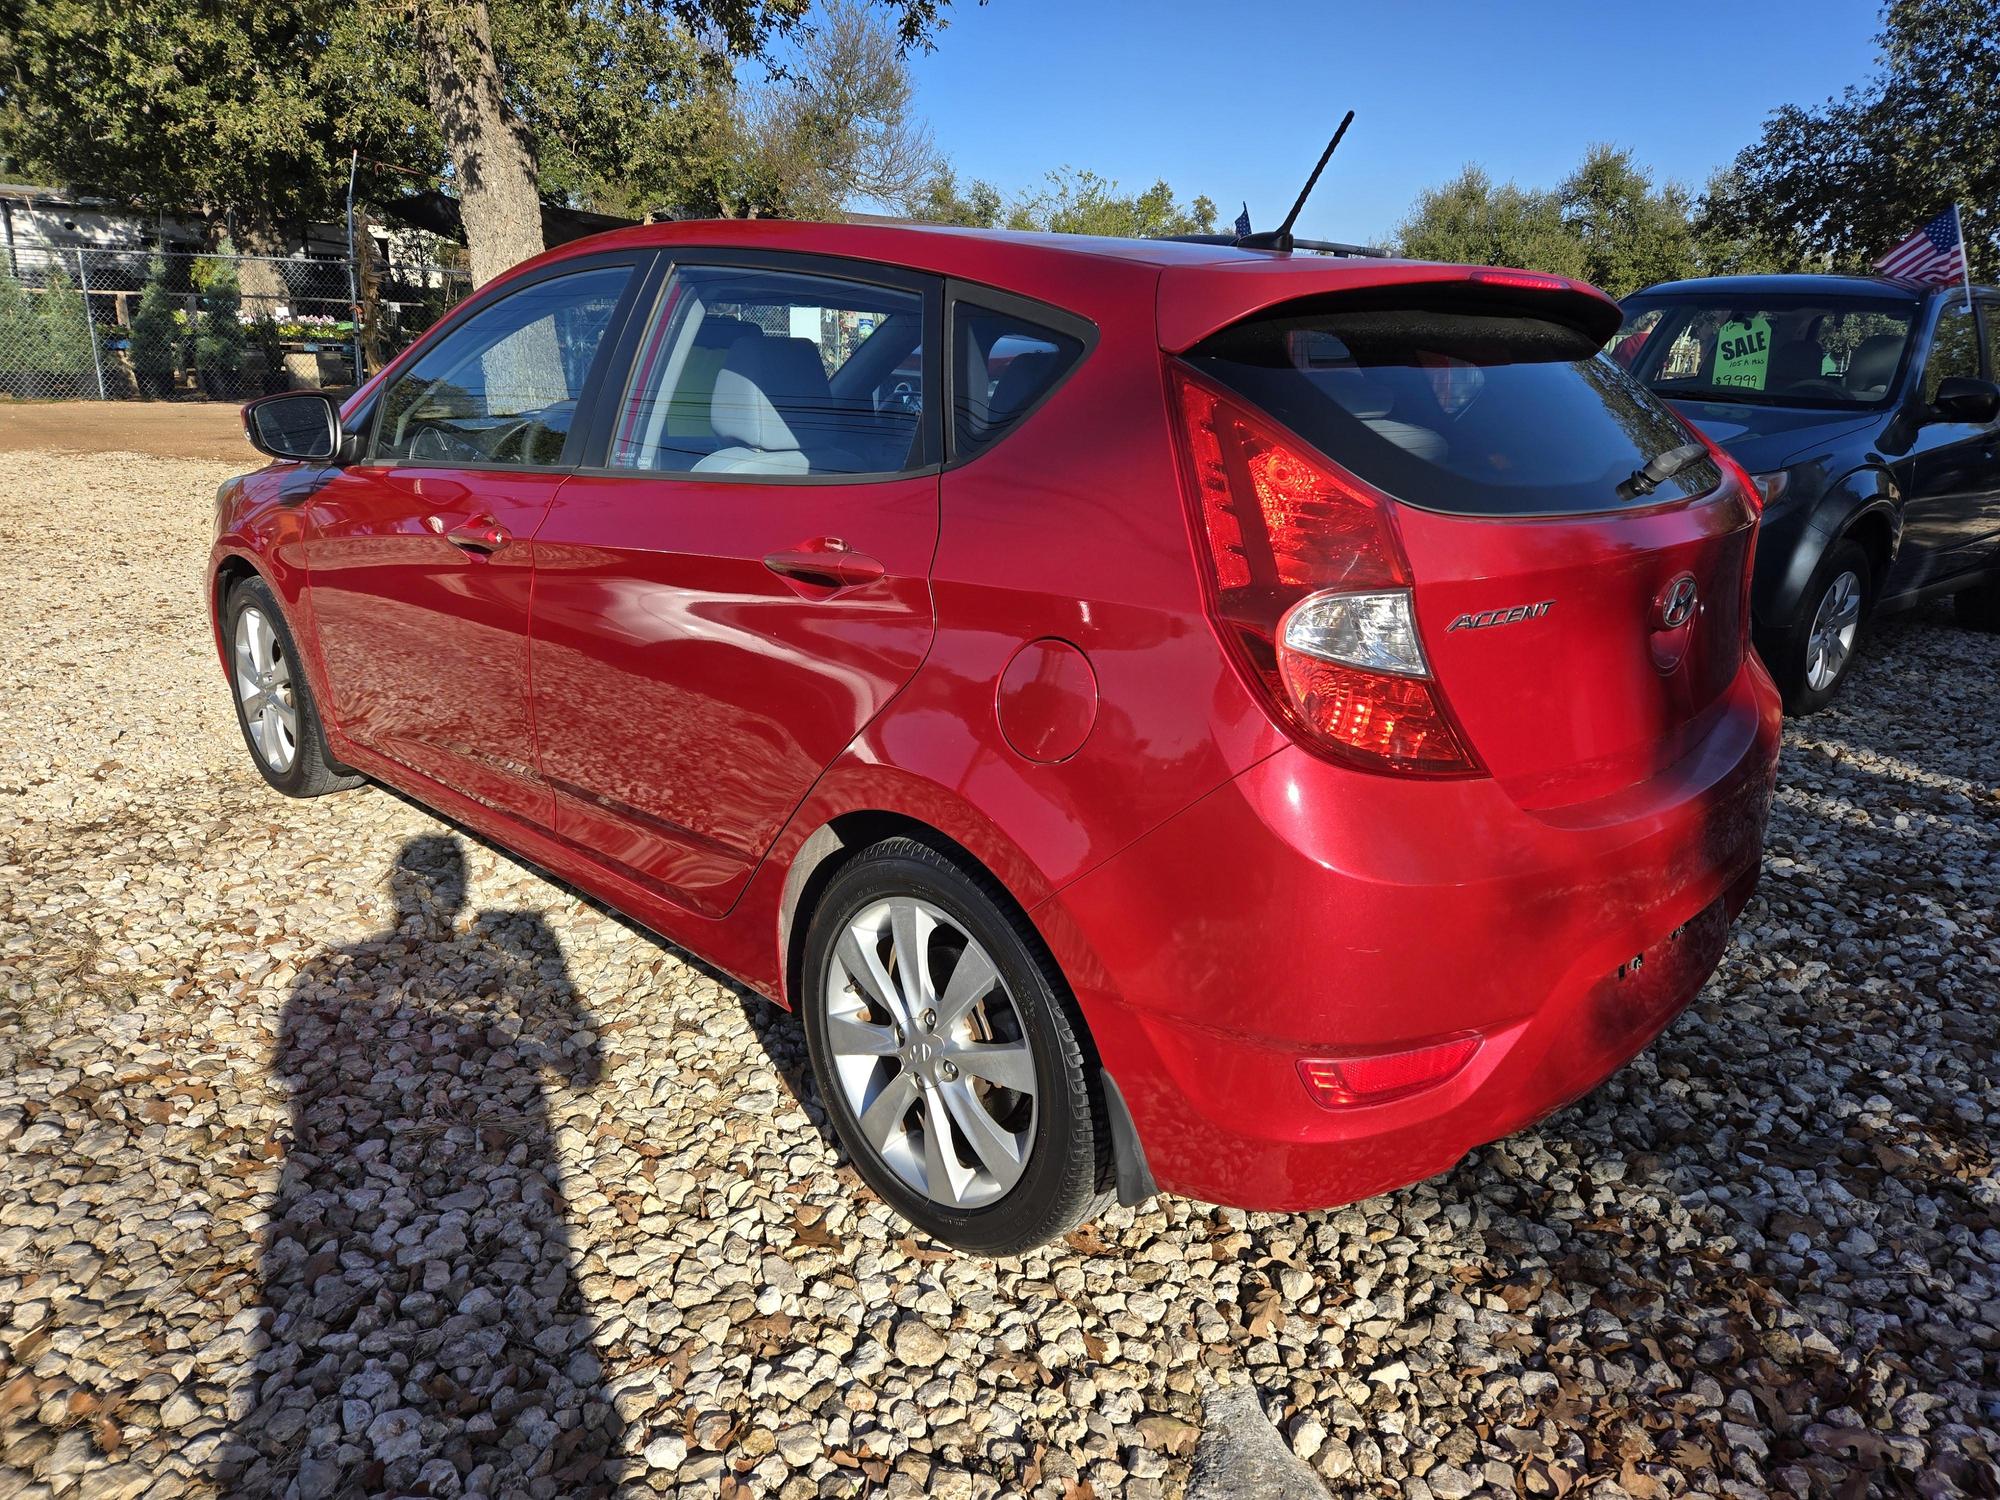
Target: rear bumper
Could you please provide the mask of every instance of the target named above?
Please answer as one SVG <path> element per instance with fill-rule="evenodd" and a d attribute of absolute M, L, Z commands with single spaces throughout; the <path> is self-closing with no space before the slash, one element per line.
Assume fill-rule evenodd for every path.
<path fill-rule="evenodd" d="M 1038 907 L 1035 915 L 1081 1002 L 1104 1063 L 1124 1092 L 1155 1180 L 1167 1191 L 1248 1208 L 1294 1210 L 1349 1202 L 1423 1178 L 1588 1091 L 1637 1052 L 1692 999 L 1721 956 L 1728 924 L 1755 888 L 1775 772 L 1780 724 L 1777 695 L 1761 665 L 1750 657 L 1711 733 L 1675 767 L 1612 798 L 1554 812 L 1526 813 L 1489 780 L 1426 782 L 1355 774 L 1292 748 L 1261 762 Z M 1399 1049 L 1472 1032 L 1481 1046 L 1458 1074 L 1425 1092 L 1378 1104 L 1325 1109 L 1308 1094 L 1297 1070 L 1300 1058 Z"/>

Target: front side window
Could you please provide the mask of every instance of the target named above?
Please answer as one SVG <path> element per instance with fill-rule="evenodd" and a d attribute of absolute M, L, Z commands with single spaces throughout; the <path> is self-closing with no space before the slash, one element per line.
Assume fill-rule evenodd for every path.
<path fill-rule="evenodd" d="M 1940 313 L 1924 371 L 1922 394 L 1926 402 L 1934 400 L 1942 380 L 1953 377 L 1978 378 L 1981 373 L 1980 354 L 1975 319 L 1964 306 L 1946 308 Z"/>
<path fill-rule="evenodd" d="M 421 354 L 384 394 L 374 453 L 375 462 L 439 462 L 474 467 L 526 467 L 559 465 L 588 374 L 632 271 L 619 265 L 552 277 L 510 293 L 477 312 Z"/>
<path fill-rule="evenodd" d="M 953 368 L 957 375 L 953 411 L 955 454 L 962 458 L 998 440 L 1065 375 L 1085 350 L 1081 339 L 1030 320 L 965 302 L 957 303 L 953 319 Z"/>
<path fill-rule="evenodd" d="M 1660 393 L 1677 399 L 1744 404 L 1848 408 L 1878 405 L 1889 398 L 1909 344 L 1918 304 L 1913 300 L 1835 299 L 1820 294 L 1718 297 L 1712 294 L 1628 303 L 1626 322 L 1607 347 L 1612 357 Z"/>
<path fill-rule="evenodd" d="M 911 290 L 764 267 L 682 265 L 675 268 L 641 341 L 611 441 L 608 464 L 615 468 L 715 476 L 790 478 L 831 475 L 881 475 L 906 471 L 924 464 L 924 298 Z"/>

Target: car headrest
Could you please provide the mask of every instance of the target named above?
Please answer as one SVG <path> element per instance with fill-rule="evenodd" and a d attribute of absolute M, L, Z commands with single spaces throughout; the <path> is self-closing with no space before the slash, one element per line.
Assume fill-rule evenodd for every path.
<path fill-rule="evenodd" d="M 1865 339 L 1856 348 L 1845 375 L 1845 385 L 1851 391 L 1865 391 L 1881 395 L 1893 379 L 1900 359 L 1904 341 L 1901 335 L 1879 334 Z"/>
<path fill-rule="evenodd" d="M 697 348 L 725 349 L 741 338 L 761 335 L 761 329 L 745 320 L 727 315 L 707 313 L 702 318 L 696 330 L 693 342 Z"/>
<path fill-rule="evenodd" d="M 1011 359 L 994 387 L 989 402 L 989 421 L 994 424 L 1007 422 L 1046 388 L 1059 357 L 1054 351 L 1035 351 L 1020 354 Z"/>
<path fill-rule="evenodd" d="M 1778 345 L 1773 349 L 1770 359 L 1768 384 L 1772 387 L 1781 388 L 1823 378 L 1825 351 L 1818 341 L 1807 337 L 1799 337 Z"/>
<path fill-rule="evenodd" d="M 816 413 L 823 419 L 829 403 L 829 384 L 816 345 L 808 339 L 762 337 L 742 339 L 730 346 L 716 381 L 711 403 L 711 423 L 718 437 L 767 452 L 799 449 L 802 445 L 791 423 Z"/>
<path fill-rule="evenodd" d="M 1348 414 L 1363 421 L 1387 417 L 1395 403 L 1395 390 L 1382 373 L 1350 365 L 1342 365 L 1312 371 L 1312 379 Z"/>

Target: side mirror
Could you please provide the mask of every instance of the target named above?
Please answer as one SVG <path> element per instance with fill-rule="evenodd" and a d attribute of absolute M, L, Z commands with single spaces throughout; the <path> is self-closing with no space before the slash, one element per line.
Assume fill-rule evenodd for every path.
<path fill-rule="evenodd" d="M 2000 385 L 1990 381 L 1953 375 L 1942 380 L 1931 403 L 1934 420 L 1981 424 L 1992 422 L 2000 412 Z"/>
<path fill-rule="evenodd" d="M 281 460 L 307 462 L 340 462 L 344 438 L 338 406 L 330 394 L 318 390 L 275 394 L 255 400 L 243 406 L 242 413 L 247 439 L 259 452 Z"/>

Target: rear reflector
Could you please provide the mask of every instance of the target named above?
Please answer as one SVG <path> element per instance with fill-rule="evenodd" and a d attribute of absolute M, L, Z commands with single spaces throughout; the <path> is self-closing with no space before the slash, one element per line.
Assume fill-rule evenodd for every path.
<path fill-rule="evenodd" d="M 1411 577 L 1384 496 L 1242 402 L 1177 365 L 1172 367 L 1189 481 L 1217 624 L 1231 652 L 1304 744 L 1367 770 L 1462 777 L 1480 772 L 1429 674 L 1411 605 Z"/>
<path fill-rule="evenodd" d="M 1300 1059 L 1298 1068 L 1309 1094 L 1323 1107 L 1334 1108 L 1383 1103 L 1443 1083 L 1462 1069 L 1479 1047 L 1478 1037 L 1468 1036 L 1417 1049 L 1341 1059 Z"/>

